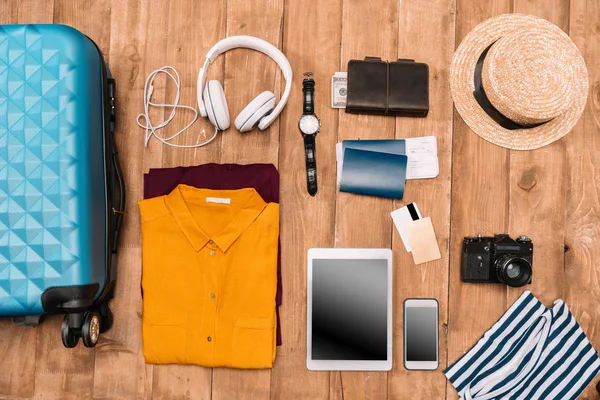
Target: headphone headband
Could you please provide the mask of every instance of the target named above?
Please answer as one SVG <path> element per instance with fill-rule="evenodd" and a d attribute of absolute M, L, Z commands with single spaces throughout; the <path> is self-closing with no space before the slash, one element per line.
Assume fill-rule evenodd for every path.
<path fill-rule="evenodd" d="M 197 86 L 197 97 L 200 114 L 204 117 L 208 116 L 203 99 L 203 91 L 208 67 L 219 55 L 236 48 L 249 48 L 264 53 L 276 62 L 283 74 L 286 84 L 284 92 L 280 100 L 272 113 L 264 117 L 259 124 L 259 129 L 264 130 L 276 119 L 283 109 L 290 95 L 293 75 L 291 65 L 283 53 L 276 47 L 267 41 L 251 36 L 242 35 L 229 37 L 222 40 L 215 44 L 207 53 L 205 62 L 198 75 Z"/>

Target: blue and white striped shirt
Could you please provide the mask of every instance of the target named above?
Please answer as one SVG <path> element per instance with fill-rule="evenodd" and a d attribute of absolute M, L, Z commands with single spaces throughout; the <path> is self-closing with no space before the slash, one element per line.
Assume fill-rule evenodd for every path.
<path fill-rule="evenodd" d="M 451 383 L 459 393 L 462 399 L 519 399 L 528 400 L 541 399 L 545 400 L 558 399 L 562 400 L 575 399 L 600 371 L 600 358 L 566 305 L 562 300 L 555 301 L 553 307 L 548 309 L 536 298 L 529 291 L 525 291 L 521 296 L 492 328 L 485 333 L 475 346 L 444 372 Z"/>

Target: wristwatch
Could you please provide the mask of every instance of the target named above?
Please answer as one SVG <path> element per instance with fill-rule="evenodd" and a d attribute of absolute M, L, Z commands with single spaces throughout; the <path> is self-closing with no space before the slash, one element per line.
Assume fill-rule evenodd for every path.
<path fill-rule="evenodd" d="M 304 99 L 303 106 L 303 114 L 299 121 L 299 129 L 303 137 L 304 141 L 307 175 L 307 186 L 308 192 L 311 196 L 315 196 L 317 192 L 317 178 L 315 148 L 315 138 L 320 129 L 320 119 L 314 114 L 314 90 L 315 82 L 312 78 L 313 72 L 305 72 L 303 82 L 303 95 Z"/>

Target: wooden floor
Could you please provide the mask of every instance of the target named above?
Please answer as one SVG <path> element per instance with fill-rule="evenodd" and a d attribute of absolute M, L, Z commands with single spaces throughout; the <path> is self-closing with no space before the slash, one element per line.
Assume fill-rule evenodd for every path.
<path fill-rule="evenodd" d="M 332 399 L 452 399 L 458 397 L 441 372 L 475 342 L 523 291 L 500 286 L 461 284 L 459 277 L 461 240 L 465 235 L 501 233 L 527 234 L 535 241 L 534 282 L 530 288 L 547 306 L 560 297 L 568 303 L 596 349 L 600 349 L 600 4 L 599 0 L 263 0 L 0 0 L 0 23 L 58 23 L 72 25 L 90 37 L 101 47 L 117 82 L 118 121 L 117 136 L 130 200 L 119 254 L 117 295 L 112 304 L 116 319 L 112 330 L 103 336 L 94 351 L 83 347 L 65 350 L 60 341 L 60 317 L 53 317 L 37 328 L 19 327 L 0 321 L 0 399 Z M 238 163 L 267 162 L 278 166 L 281 176 L 281 231 L 284 298 L 281 310 L 283 340 L 273 370 L 252 371 L 145 365 L 141 350 L 140 238 L 137 202 L 142 196 L 142 174 L 150 168 L 200 164 L 209 162 Z M 475 25 L 491 16 L 512 12 L 542 15 L 569 33 L 585 57 L 590 76 L 590 93 L 585 113 L 571 134 L 550 146 L 531 152 L 509 151 L 486 142 L 470 131 L 453 108 L 449 91 L 448 69 L 455 47 Z M 266 131 L 241 134 L 230 128 L 204 149 L 188 150 L 166 148 L 153 141 L 148 148 L 143 148 L 143 132 L 134 121 L 142 109 L 142 93 L 146 74 L 163 65 L 173 65 L 181 74 L 184 104 L 195 105 L 197 73 L 209 48 L 221 38 L 239 34 L 257 35 L 280 47 L 290 60 L 295 75 L 291 98 L 281 117 Z M 310 372 L 305 369 L 306 313 L 306 252 L 309 247 L 391 247 L 394 251 L 395 274 L 394 307 L 394 369 L 389 373 Z M 436 179 L 408 181 L 403 202 L 339 193 L 336 187 L 335 143 L 345 139 L 391 139 L 435 134 L 439 148 L 440 174 Z M 430 114 L 424 119 L 348 115 L 330 107 L 330 85 L 332 73 L 346 69 L 347 61 L 375 55 L 385 59 L 410 58 L 430 65 Z M 440 303 L 440 370 L 433 372 L 409 372 L 402 367 L 402 301 L 407 297 L 435 297 Z M 283 91 L 284 81 L 274 63 L 263 55 L 238 49 L 218 58 L 208 76 L 223 82 L 233 117 L 255 96 L 265 90 Z M 432 216 L 443 259 L 415 267 L 391 222 L 389 211 L 415 200 L 424 215 Z M 313 198 L 306 194 L 303 143 L 297 127 L 302 105 L 301 72 L 314 71 L 317 86 L 316 111 L 323 125 L 317 140 L 319 194 Z M 162 84 L 155 89 L 154 99 L 172 99 L 175 90 Z M 207 120 L 197 122 L 191 132 L 213 133 Z M 174 132 L 187 123 L 184 112 L 169 131 Z M 592 384 L 581 398 L 597 399 Z M 180 141 L 193 144 L 197 137 L 192 133 Z"/>

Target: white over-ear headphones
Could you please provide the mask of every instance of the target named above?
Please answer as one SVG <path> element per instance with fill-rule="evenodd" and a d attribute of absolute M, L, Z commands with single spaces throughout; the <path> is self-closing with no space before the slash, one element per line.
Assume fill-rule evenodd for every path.
<path fill-rule="evenodd" d="M 202 117 L 208 117 L 211 123 L 219 130 L 226 130 L 230 125 L 229 112 L 223 88 L 219 81 L 211 80 L 204 86 L 208 66 L 221 54 L 235 48 L 247 48 L 262 52 L 267 55 L 276 62 L 282 71 L 286 84 L 284 92 L 279 102 L 275 108 L 275 95 L 270 91 L 265 91 L 252 100 L 240 113 L 235 120 L 235 127 L 241 132 L 248 132 L 257 126 L 261 130 L 265 130 L 276 119 L 283 109 L 290 95 L 293 75 L 291 65 L 285 56 L 278 48 L 263 40 L 252 36 L 233 36 L 221 40 L 211 48 L 207 54 L 205 63 L 198 73 L 197 90 L 197 96 L 200 113 Z"/>

